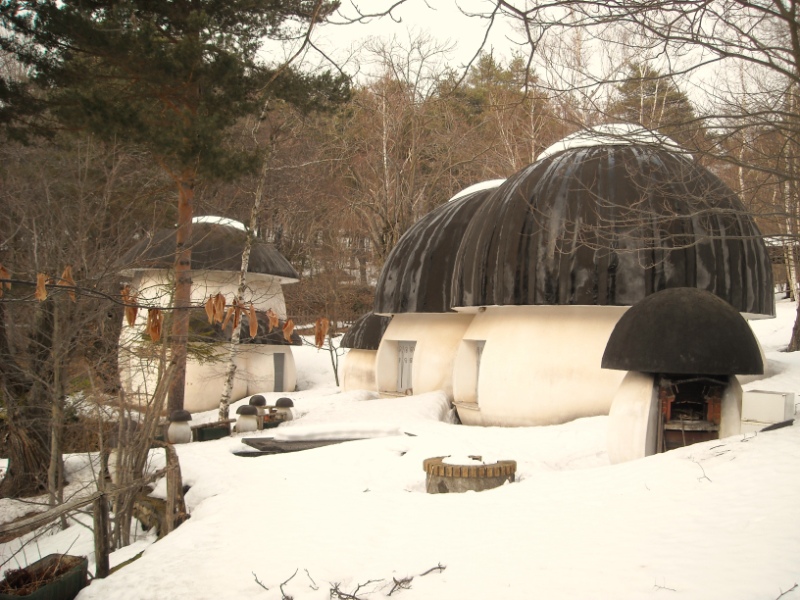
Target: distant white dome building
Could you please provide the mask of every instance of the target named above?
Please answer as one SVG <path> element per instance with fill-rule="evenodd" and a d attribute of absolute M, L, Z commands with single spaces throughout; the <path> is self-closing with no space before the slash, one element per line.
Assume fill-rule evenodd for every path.
<path fill-rule="evenodd" d="M 259 327 L 256 337 L 250 338 L 248 316 L 244 316 L 240 346 L 235 355 L 237 368 L 232 397 L 234 401 L 257 392 L 274 391 L 293 391 L 296 386 L 296 370 L 290 344 L 284 338 L 280 327 L 270 332 L 265 310 L 272 309 L 283 322 L 287 317 L 282 285 L 296 282 L 299 274 L 273 246 L 257 240 L 251 248 L 247 278 L 246 303 L 253 303 L 258 313 Z M 237 294 L 246 234 L 242 223 L 219 217 L 197 217 L 193 222 L 191 239 L 192 253 L 192 304 L 199 307 L 210 297 L 222 292 L 228 304 Z M 195 308 L 190 317 L 189 358 L 187 362 L 184 408 L 192 413 L 210 410 L 218 406 L 222 394 L 231 328 L 223 331 L 219 324 L 209 325 L 203 308 Z M 143 304 L 169 307 L 173 288 L 172 270 L 175 252 L 175 230 L 165 229 L 142 241 L 123 257 L 121 273 L 127 278 Z M 144 337 L 147 311 L 140 311 L 133 327 L 122 326 L 119 361 L 122 386 L 129 398 L 145 401 L 153 394 L 157 380 L 158 348 Z M 300 339 L 295 335 L 291 344 L 299 345 Z"/>

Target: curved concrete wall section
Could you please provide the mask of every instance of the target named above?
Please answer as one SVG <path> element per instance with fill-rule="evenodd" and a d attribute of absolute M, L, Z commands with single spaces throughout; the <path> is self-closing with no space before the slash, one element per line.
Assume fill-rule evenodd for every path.
<path fill-rule="evenodd" d="M 451 313 L 447 314 L 419 314 L 410 313 L 394 315 L 385 332 L 378 350 L 376 360 L 376 375 L 379 393 L 409 395 L 442 390 L 451 398 L 453 385 L 452 374 L 456 352 L 467 328 L 472 320 L 472 315 Z M 411 358 L 410 372 L 411 384 L 410 389 L 400 389 L 401 368 L 399 364 L 401 357 L 405 362 L 405 369 L 409 366 L 408 359 Z M 410 356 L 402 350 L 413 344 L 413 351 Z"/>
<path fill-rule="evenodd" d="M 341 374 L 341 386 L 343 391 L 361 390 L 378 391 L 375 366 L 376 364 L 377 350 L 350 349 L 344 359 Z"/>
<path fill-rule="evenodd" d="M 600 369 L 600 360 L 610 333 L 627 307 L 596 307 L 509 306 L 505 307 L 488 307 L 475 315 L 460 344 L 454 366 L 453 385 L 454 399 L 462 423 L 473 425 L 521 426 L 558 424 L 582 417 L 608 414 L 615 391 L 625 373 Z"/>
<path fill-rule="evenodd" d="M 290 392 L 296 388 L 296 372 L 294 360 L 290 347 L 259 344 L 241 344 L 237 350 L 235 360 L 237 367 L 231 399 L 235 401 L 254 393 L 268 391 Z M 147 310 L 140 310 L 133 328 L 124 323 L 120 336 L 119 361 L 121 384 L 130 398 L 146 405 L 155 390 L 158 370 L 157 346 L 142 338 L 147 318 Z M 205 345 L 204 354 L 211 353 L 212 360 L 201 360 L 190 357 L 187 363 L 184 408 L 194 413 L 217 408 L 222 394 L 227 366 L 228 343 L 213 342 Z M 252 272 L 248 276 L 248 292 L 244 302 L 253 302 L 259 312 L 270 308 L 277 313 L 280 319 L 286 320 L 286 306 L 279 277 Z M 171 304 L 173 281 L 167 269 L 143 269 L 134 272 L 131 282 L 132 287 L 138 291 L 140 302 L 166 307 Z M 193 271 L 192 302 L 201 306 L 209 296 L 222 292 L 229 303 L 238 291 L 239 273 L 216 271 Z"/>
<path fill-rule="evenodd" d="M 233 401 L 260 392 L 292 392 L 296 386 L 296 367 L 290 347 L 254 345 L 241 345 L 237 350 L 234 360 L 237 367 L 231 397 Z M 222 395 L 227 368 L 228 353 L 226 348 L 218 348 L 206 360 L 191 356 L 187 359 L 184 409 L 193 413 L 212 410 L 218 407 Z M 136 356 L 126 353 L 120 360 L 121 381 L 128 396 L 132 401 L 144 405 L 150 402 L 158 381 L 158 360 L 155 356 L 150 360 L 143 360 L 141 356 Z"/>
<path fill-rule="evenodd" d="M 244 298 L 246 303 L 253 303 L 258 311 L 265 311 L 271 308 L 283 321 L 288 316 L 280 279 L 269 275 L 254 273 L 247 276 L 248 285 Z M 193 281 L 191 293 L 191 302 L 196 305 L 201 305 L 211 296 L 222 292 L 229 304 L 237 294 L 239 283 L 239 273 L 216 271 L 194 271 L 192 275 Z M 138 292 L 140 301 L 161 306 L 170 306 L 174 282 L 168 270 L 159 269 L 138 270 L 131 279 L 131 286 Z"/>

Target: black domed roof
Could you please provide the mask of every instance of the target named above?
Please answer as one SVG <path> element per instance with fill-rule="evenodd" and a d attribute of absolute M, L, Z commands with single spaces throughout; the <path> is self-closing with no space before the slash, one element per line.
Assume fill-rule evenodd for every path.
<path fill-rule="evenodd" d="M 538 161 L 509 179 L 492 194 L 489 200 L 479 205 L 463 237 L 454 270 L 452 307 L 499 305 L 633 305 L 654 292 L 672 287 L 694 287 L 711 291 L 745 313 L 774 315 L 771 265 L 758 228 L 732 190 L 710 172 L 682 155 L 652 145 L 626 144 L 571 148 Z"/>
<path fill-rule="evenodd" d="M 712 375 L 763 374 L 763 362 L 758 344 L 748 324 L 735 308 L 710 292 L 693 288 L 674 288 L 661 291 L 646 298 L 625 312 L 613 330 L 606 347 L 601 363 L 603 368 L 652 373 Z"/>
<path fill-rule="evenodd" d="M 474 214 L 485 198 L 493 192 L 495 188 L 485 188 L 457 196 L 449 202 L 438 207 L 416 223 L 404 234 L 389 255 L 378 280 L 374 305 L 374 313 L 391 314 L 412 312 L 435 313 L 451 311 L 451 294 L 452 276 L 456 255 L 464 233 Z"/>
<path fill-rule="evenodd" d="M 228 225 L 210 223 L 193 223 L 190 244 L 192 251 L 191 269 L 196 270 L 240 271 L 242 255 L 246 239 L 246 232 Z M 140 269 L 168 269 L 173 267 L 175 258 L 176 229 L 164 229 L 156 232 L 151 239 L 143 240 L 122 257 L 121 263 L 125 272 Z M 300 277 L 289 262 L 271 245 L 257 239 L 252 246 L 249 261 L 248 272 L 267 274 L 289 280 L 296 280 Z"/>
<path fill-rule="evenodd" d="M 370 312 L 357 319 L 350 327 L 341 340 L 340 346 L 345 348 L 367 350 L 377 350 L 383 335 L 391 319 L 390 317 L 382 316 Z"/>

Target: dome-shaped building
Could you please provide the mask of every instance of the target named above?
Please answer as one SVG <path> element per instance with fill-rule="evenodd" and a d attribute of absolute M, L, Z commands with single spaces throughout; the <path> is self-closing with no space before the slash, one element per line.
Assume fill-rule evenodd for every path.
<path fill-rule="evenodd" d="M 376 379 L 379 392 L 389 395 L 405 395 L 441 390 L 452 395 L 452 372 L 455 353 L 473 316 L 452 311 L 452 274 L 462 237 L 477 210 L 502 180 L 480 183 L 461 192 L 425 216 L 406 232 L 389 255 L 380 275 L 376 289 L 374 313 L 392 317 L 382 337 L 376 358 Z"/>
<path fill-rule="evenodd" d="M 440 374 L 439 389 L 450 390 L 462 422 L 469 424 L 500 425 L 542 425 L 560 423 L 581 417 L 607 414 L 625 372 L 601 368 L 601 360 L 611 332 L 627 309 L 660 290 L 685 287 L 708 291 L 750 318 L 774 315 L 771 264 L 759 230 L 734 193 L 719 179 L 672 143 L 638 128 L 614 127 L 567 139 L 543 152 L 543 157 L 479 197 L 463 197 L 464 209 L 441 207 L 410 229 L 390 256 L 378 285 L 375 312 L 395 315 L 387 335 L 401 316 L 420 325 L 421 335 L 437 340 L 439 330 L 462 331 L 453 356 L 451 343 L 421 354 L 410 326 L 386 342 L 408 342 L 403 348 L 386 345 L 390 359 L 377 362 L 379 389 L 385 392 L 397 378 L 396 390 L 404 390 L 398 370 L 404 355 L 413 360 L 412 392 L 418 393 L 436 384 L 433 377 L 418 389 L 416 372 L 430 368 Z M 429 328 L 419 315 L 436 315 Z"/>
<path fill-rule="evenodd" d="M 644 144 L 639 135 L 632 144 L 615 137 L 611 143 L 572 143 L 566 149 L 551 153 L 510 178 L 477 210 L 464 235 L 453 271 L 453 306 L 457 311 L 475 313 L 456 361 L 453 394 L 462 421 L 477 424 L 534 425 L 560 423 L 582 416 L 607 414 L 624 373 L 601 369 L 600 362 L 610 333 L 626 309 L 663 288 L 690 287 L 710 291 L 750 317 L 773 315 L 771 267 L 759 230 L 734 193 L 715 176 L 681 153 L 657 143 Z"/>
<path fill-rule="evenodd" d="M 282 285 L 296 282 L 299 276 L 289 262 L 271 245 L 257 240 L 252 246 L 248 265 L 246 303 L 252 303 L 259 313 L 259 328 L 255 337 L 249 337 L 249 322 L 243 323 L 241 344 L 234 355 L 237 368 L 231 400 L 237 400 L 250 394 L 267 391 L 293 391 L 296 385 L 296 371 L 290 345 L 301 343 L 296 335 L 291 344 L 275 331 L 270 332 L 265 312 L 270 308 L 283 322 L 287 317 Z M 201 307 L 209 297 L 222 293 L 229 304 L 237 294 L 246 233 L 242 223 L 218 217 L 196 217 L 193 222 L 190 244 L 192 248 L 192 278 L 191 301 L 194 306 Z M 187 361 L 184 408 L 192 413 L 217 408 L 221 397 L 226 369 L 230 326 L 225 333 L 218 324 L 209 325 L 203 308 L 195 308 L 190 317 L 189 357 Z M 120 271 L 137 294 L 140 302 L 158 306 L 170 306 L 173 287 L 172 270 L 174 263 L 176 230 L 164 228 L 138 244 L 122 257 Z M 122 385 L 130 398 L 145 401 L 153 393 L 157 379 L 158 356 L 153 346 L 145 337 L 146 311 L 140 311 L 133 327 L 123 326 L 120 338 L 120 368 Z"/>

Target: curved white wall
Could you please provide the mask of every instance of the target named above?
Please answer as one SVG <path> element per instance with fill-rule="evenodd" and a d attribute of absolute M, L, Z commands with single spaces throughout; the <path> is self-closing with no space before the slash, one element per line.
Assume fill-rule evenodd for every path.
<path fill-rule="evenodd" d="M 466 330 L 473 318 L 473 314 L 446 313 L 440 314 L 407 313 L 394 315 L 383 336 L 376 357 L 376 375 L 379 392 L 388 394 L 397 393 L 398 359 L 398 341 L 416 342 L 414 353 L 412 375 L 412 393 L 417 394 L 439 390 L 444 390 L 448 397 L 452 397 L 452 389 L 453 365 L 458 347 Z"/>
<path fill-rule="evenodd" d="M 257 310 L 264 311 L 270 308 L 282 319 L 287 319 L 286 306 L 280 280 L 272 276 L 256 273 L 247 273 L 247 290 L 244 296 L 245 303 L 253 302 Z M 192 271 L 192 279 L 191 302 L 196 305 L 201 305 L 211 296 L 219 292 L 226 296 L 228 303 L 237 295 L 239 282 L 239 273 L 223 271 Z M 170 305 L 173 282 L 170 271 L 161 269 L 136 271 L 130 285 L 139 293 L 140 302 L 146 301 L 163 306 Z"/>
<path fill-rule="evenodd" d="M 232 402 L 256 393 L 278 391 L 291 392 L 296 388 L 296 368 L 290 346 L 242 345 L 237 349 L 234 360 L 237 367 L 231 398 Z M 187 360 L 184 408 L 193 413 L 217 409 L 222 395 L 227 368 L 228 350 L 224 346 L 215 349 L 212 359 L 202 360 L 190 355 Z M 130 360 L 127 355 L 124 363 L 120 363 L 122 382 L 130 401 L 145 404 L 155 390 L 158 375 L 157 360 L 145 361 L 134 359 Z M 283 387 L 279 390 L 275 390 L 275 354 L 283 354 Z"/>
<path fill-rule="evenodd" d="M 376 375 L 376 364 L 377 350 L 349 349 L 343 361 L 341 385 L 343 391 L 361 390 L 378 391 Z"/>
<path fill-rule="evenodd" d="M 653 375 L 636 372 L 628 372 L 616 392 L 609 414 L 607 445 L 610 462 L 614 464 L 645 457 L 654 454 L 656 450 L 658 411 L 659 405 Z"/>
<path fill-rule="evenodd" d="M 525 426 L 558 424 L 582 417 L 608 414 L 617 387 L 625 372 L 601 369 L 600 364 L 610 333 L 627 307 L 559 306 L 494 306 L 476 314 L 459 345 L 453 376 L 453 392 L 459 416 L 466 425 Z M 484 340 L 479 373 L 476 369 L 476 344 Z"/>
<path fill-rule="evenodd" d="M 247 344 L 239 347 L 235 359 L 237 368 L 231 400 L 235 401 L 252 394 L 267 391 L 293 391 L 296 386 L 296 369 L 290 346 L 280 346 Z M 122 386 L 132 401 L 145 404 L 155 390 L 158 370 L 158 356 L 154 354 L 161 346 L 141 341 L 147 318 L 147 310 L 139 310 L 134 327 L 123 324 L 119 347 L 119 365 Z M 227 343 L 216 343 L 212 352 L 214 360 L 202 361 L 190 355 L 187 361 L 184 408 L 191 412 L 201 412 L 218 407 L 227 368 L 228 348 Z M 170 306 L 173 283 L 168 269 L 137 270 L 130 284 L 138 293 L 140 303 L 161 306 Z M 286 306 L 279 278 L 261 274 L 248 274 L 248 291 L 245 297 L 245 302 L 253 302 L 257 310 L 265 311 L 270 307 L 282 319 L 286 319 Z M 193 271 L 192 304 L 202 305 L 208 297 L 222 292 L 230 302 L 237 293 L 239 274 L 234 272 L 210 271 Z M 284 354 L 283 385 L 281 390 L 275 390 L 274 354 Z"/>

